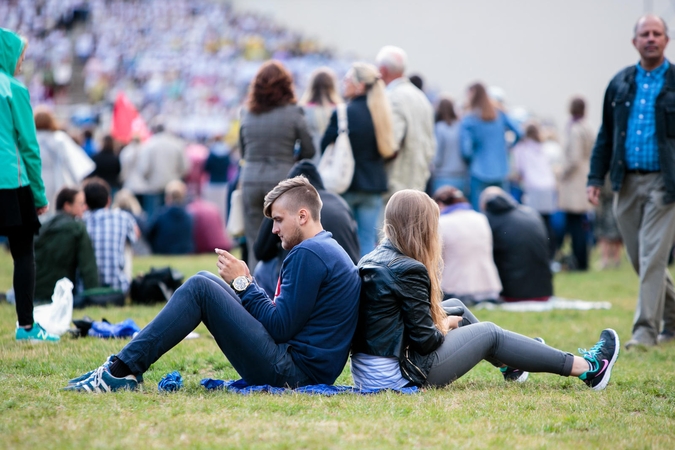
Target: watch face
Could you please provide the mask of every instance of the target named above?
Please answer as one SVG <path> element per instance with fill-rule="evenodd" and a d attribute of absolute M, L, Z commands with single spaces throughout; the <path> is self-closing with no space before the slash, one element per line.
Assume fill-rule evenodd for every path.
<path fill-rule="evenodd" d="M 235 278 L 232 283 L 233 288 L 237 291 L 242 291 L 246 289 L 250 283 L 250 281 L 244 276 L 240 276 L 236 278 Z"/>

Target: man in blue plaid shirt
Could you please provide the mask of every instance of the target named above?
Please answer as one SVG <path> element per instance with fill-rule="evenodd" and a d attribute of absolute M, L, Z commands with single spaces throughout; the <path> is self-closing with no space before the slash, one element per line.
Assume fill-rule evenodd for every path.
<path fill-rule="evenodd" d="M 675 70 L 663 54 L 669 40 L 667 23 L 661 18 L 650 14 L 640 18 L 635 26 L 633 44 L 640 54 L 640 62 L 619 72 L 610 83 L 605 94 L 602 123 L 592 155 L 587 189 L 589 201 L 597 206 L 601 187 L 608 172 L 614 192 L 614 210 L 619 228 L 632 264 L 640 279 L 639 294 L 631 338 L 626 345 L 628 349 L 635 346 L 650 346 L 675 340 L 675 290 L 672 279 L 667 269 L 667 262 L 675 240 Z"/>
<path fill-rule="evenodd" d="M 127 242 L 133 244 L 139 236 L 140 232 L 135 220 L 132 215 L 125 211 L 110 208 L 110 188 L 107 182 L 100 178 L 95 177 L 88 180 L 84 186 L 85 200 L 89 209 L 84 218 L 87 230 L 93 245 L 99 272 L 99 281 L 100 285 L 127 292 L 131 281 L 125 273 L 125 246 Z"/>

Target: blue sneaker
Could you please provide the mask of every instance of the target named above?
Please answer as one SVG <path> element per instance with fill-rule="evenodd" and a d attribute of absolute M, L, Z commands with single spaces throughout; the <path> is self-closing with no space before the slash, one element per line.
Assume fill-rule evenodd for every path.
<path fill-rule="evenodd" d="M 25 328 L 19 327 L 16 328 L 15 337 L 17 341 L 26 342 L 60 342 L 60 337 L 56 335 L 49 333 L 41 326 L 37 323 L 33 323 L 33 326 L 31 330 L 26 330 Z"/>
<path fill-rule="evenodd" d="M 109 371 L 109 367 L 104 364 L 98 368 L 86 379 L 75 384 L 67 386 L 62 390 L 71 391 L 97 393 L 114 392 L 120 390 L 137 390 L 138 386 L 137 378 L 133 375 L 129 375 L 122 378 L 114 377 Z"/>
<path fill-rule="evenodd" d="M 579 349 L 584 359 L 588 362 L 591 369 L 579 376 L 589 387 L 595 390 L 603 390 L 607 385 L 611 376 L 611 371 L 618 357 L 620 345 L 618 334 L 612 329 L 606 329 L 601 332 L 600 339 L 591 350 Z"/>
<path fill-rule="evenodd" d="M 526 381 L 529 376 L 529 372 L 528 372 L 506 366 L 499 368 L 506 382 L 515 382 L 522 383 Z M 545 344 L 544 338 L 537 337 L 533 339 L 544 344 Z"/>
<path fill-rule="evenodd" d="M 85 380 L 91 376 L 96 370 L 92 370 L 78 377 L 69 380 L 68 385 L 73 385 Z M 114 354 L 109 356 L 107 360 L 103 364 L 104 367 L 109 367 L 115 359 L 116 355 Z M 143 383 L 143 378 L 142 374 L 136 376 L 138 384 Z"/>

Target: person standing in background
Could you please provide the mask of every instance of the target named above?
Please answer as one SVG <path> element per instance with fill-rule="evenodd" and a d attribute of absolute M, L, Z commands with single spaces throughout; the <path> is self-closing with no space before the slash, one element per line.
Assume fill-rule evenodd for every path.
<path fill-rule="evenodd" d="M 142 198 L 142 206 L 148 217 L 152 217 L 157 208 L 164 205 L 164 192 L 167 184 L 173 180 L 180 180 L 189 172 L 189 162 L 185 150 L 185 143 L 172 133 L 166 131 L 163 124 L 157 124 L 153 129 L 154 134 L 149 139 L 142 143 L 139 151 L 137 168 L 145 183 L 145 192 Z"/>
<path fill-rule="evenodd" d="M 320 67 L 311 74 L 308 86 L 299 103 L 303 109 L 307 123 L 308 129 L 312 137 L 315 149 L 319 149 L 321 144 L 321 140 L 329 123 L 332 114 L 338 104 L 343 103 L 337 91 L 335 73 L 329 67 Z M 312 160 L 313 164 L 318 165 L 321 155 L 317 150 Z"/>
<path fill-rule="evenodd" d="M 614 208 L 618 225 L 630 260 L 639 278 L 639 292 L 631 338 L 626 344 L 627 349 L 636 346 L 650 346 L 675 340 L 675 290 L 671 276 L 667 269 L 667 263 L 675 236 L 675 124 L 671 111 L 675 109 L 675 69 L 665 57 L 664 52 L 669 40 L 667 25 L 661 17 L 646 14 L 638 20 L 634 29 L 633 44 L 641 56 L 639 63 L 625 68 L 614 77 L 607 88 L 604 99 L 602 122 L 592 154 L 587 191 L 589 201 L 597 206 L 606 173 L 610 178 L 614 195 Z"/>
<path fill-rule="evenodd" d="M 566 144 L 564 148 L 564 158 L 559 181 L 559 194 L 558 203 L 559 209 L 565 213 L 565 233 L 570 235 L 572 243 L 572 252 L 574 257 L 576 270 L 584 271 L 588 270 L 588 258 L 587 237 L 584 222 L 585 215 L 592 207 L 585 194 L 586 177 L 590 167 L 590 159 L 595 137 L 591 128 L 585 119 L 585 100 L 579 97 L 571 99 L 570 107 L 571 121 L 568 127 Z"/>
<path fill-rule="evenodd" d="M 403 189 L 413 189 L 424 191 L 430 176 L 430 165 L 436 150 L 434 131 L 434 109 L 425 94 L 411 83 L 404 75 L 407 63 L 407 55 L 403 49 L 392 46 L 384 46 L 377 55 L 376 62 L 382 79 L 387 86 L 387 94 L 392 108 L 395 156 L 387 163 L 388 188 L 387 199 L 396 192 Z"/>
<path fill-rule="evenodd" d="M 62 188 L 80 185 L 83 179 L 95 170 L 96 165 L 81 147 L 66 133 L 60 130 L 52 111 L 43 106 L 37 106 L 34 112 L 34 118 L 42 165 L 42 177 L 45 188 L 45 194 L 49 203 L 54 203 L 57 195 Z M 41 217 L 43 222 L 53 215 L 48 213 Z"/>
<path fill-rule="evenodd" d="M 514 147 L 512 151 L 515 176 L 523 188 L 523 203 L 538 212 L 541 216 L 546 226 L 548 239 L 549 259 L 553 262 L 557 246 L 551 218 L 557 207 L 557 188 L 555 176 L 548 157 L 544 152 L 541 141 L 539 124 L 532 122 L 525 126 L 525 137 Z"/>
<path fill-rule="evenodd" d="M 436 109 L 435 137 L 437 145 L 436 154 L 432 164 L 432 189 L 434 193 L 443 186 L 453 186 L 464 193 L 468 192 L 467 179 L 467 167 L 462 157 L 460 147 L 460 127 L 453 101 L 449 98 L 442 98 Z"/>
<path fill-rule="evenodd" d="M 240 181 L 243 197 L 245 233 L 248 250 L 248 265 L 253 269 L 258 262 L 252 249 L 263 219 L 263 207 L 265 195 L 287 176 L 296 160 L 314 157 L 315 150 L 302 109 L 296 103 L 292 76 L 280 61 L 270 60 L 262 65 L 250 85 L 247 107 L 242 113 L 240 132 L 241 155 L 245 162 L 241 169 Z M 294 151 L 298 140 L 300 145 L 299 155 Z"/>
<path fill-rule="evenodd" d="M 41 175 L 40 154 L 28 89 L 14 77 L 20 73 L 27 46 L 27 42 L 12 31 L 0 27 L 0 168 L 0 230 L 0 235 L 8 237 L 10 251 L 14 264 L 13 283 L 16 299 L 16 309 L 18 322 L 15 334 L 16 341 L 58 341 L 60 337 L 47 333 L 39 324 L 34 323 L 33 310 L 36 274 L 33 245 L 34 235 L 38 233 L 41 226 L 37 216 L 47 212 L 48 201 Z"/>
<path fill-rule="evenodd" d="M 378 224 L 383 204 L 382 194 L 387 193 L 387 175 L 385 171 L 385 157 L 393 154 L 394 148 L 392 129 L 392 117 L 384 86 L 374 65 L 356 62 L 344 77 L 344 96 L 350 100 L 346 110 L 348 134 L 355 163 L 354 173 L 350 186 L 342 196 L 352 210 L 358 226 L 358 234 L 361 257 L 373 250 L 377 244 Z M 321 144 L 323 150 L 338 138 L 338 112 L 334 112 Z"/>
<path fill-rule="evenodd" d="M 121 189 L 120 179 L 121 167 L 120 160 L 115 151 L 113 138 L 109 135 L 103 137 L 103 143 L 100 151 L 91 158 L 96 164 L 95 170 L 91 173 L 90 177 L 99 177 L 106 181 L 110 187 L 112 197 Z"/>
<path fill-rule="evenodd" d="M 515 144 L 521 135 L 517 125 L 503 112 L 493 105 L 483 84 L 475 83 L 468 88 L 468 95 L 470 112 L 462 118 L 460 135 L 462 155 L 469 165 L 470 179 L 470 197 L 471 203 L 475 210 L 479 210 L 479 201 L 480 195 L 484 189 L 490 186 L 496 186 L 508 191 L 508 182 L 509 164 L 505 132 L 510 129 L 516 136 Z"/>

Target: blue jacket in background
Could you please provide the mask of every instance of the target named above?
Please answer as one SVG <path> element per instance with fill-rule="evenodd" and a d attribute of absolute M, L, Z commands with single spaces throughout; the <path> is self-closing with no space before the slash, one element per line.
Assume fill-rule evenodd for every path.
<path fill-rule="evenodd" d="M 358 319 L 358 306 L 361 282 L 357 269 L 343 248 L 334 240 L 329 232 L 323 231 L 314 237 L 304 241 L 294 247 L 283 262 L 280 275 L 280 291 L 273 302 L 255 282 L 241 296 L 243 306 L 259 321 L 278 344 L 287 343 L 293 360 L 315 384 L 333 384 L 342 371 L 346 362 Z"/>
<path fill-rule="evenodd" d="M 469 172 L 471 176 L 485 182 L 493 182 L 505 180 L 509 172 L 509 161 L 505 133 L 508 129 L 516 134 L 516 143 L 521 136 L 520 128 L 508 116 L 501 111 L 497 111 L 497 117 L 491 121 L 484 121 L 473 112 L 462 118 L 460 134 L 462 155 L 469 165 Z"/>
<path fill-rule="evenodd" d="M 189 254 L 194 253 L 193 226 L 193 219 L 186 210 L 184 206 L 172 205 L 161 209 L 151 220 L 147 227 L 147 239 L 152 249 L 153 253 L 160 254 Z"/>

